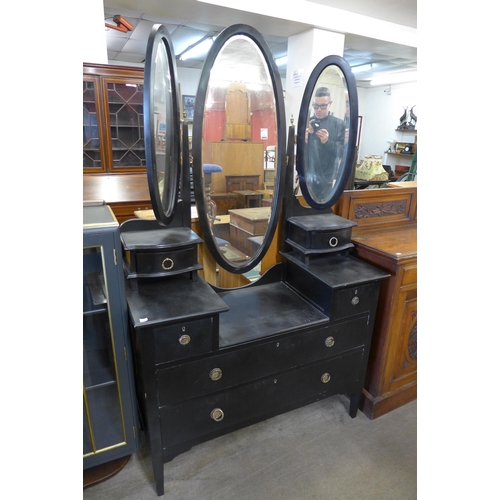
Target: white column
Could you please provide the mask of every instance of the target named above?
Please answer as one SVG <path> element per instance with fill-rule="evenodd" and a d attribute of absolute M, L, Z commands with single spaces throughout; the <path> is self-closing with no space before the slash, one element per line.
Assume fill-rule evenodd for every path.
<path fill-rule="evenodd" d="M 290 123 L 290 119 L 293 114 L 295 127 L 296 126 L 301 103 L 306 83 L 316 64 L 325 57 L 331 55 L 338 55 L 343 56 L 345 35 L 313 28 L 293 36 L 288 39 L 288 55 L 286 81 L 286 96 L 285 103 L 287 119 L 287 128 Z"/>

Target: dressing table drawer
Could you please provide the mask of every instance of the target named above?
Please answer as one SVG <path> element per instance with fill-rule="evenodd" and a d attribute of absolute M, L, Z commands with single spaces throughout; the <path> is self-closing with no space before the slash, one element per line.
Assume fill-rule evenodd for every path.
<path fill-rule="evenodd" d="M 211 356 L 204 359 L 157 370 L 159 406 L 165 406 L 233 387 L 240 384 L 309 363 L 332 357 L 365 344 L 368 339 L 368 321 L 366 316 L 345 322 L 258 345 Z"/>
<path fill-rule="evenodd" d="M 153 329 L 154 344 L 154 363 L 158 364 L 186 358 L 206 353 L 212 351 L 213 345 L 213 317 L 208 317 L 200 319 L 175 323 Z"/>
<path fill-rule="evenodd" d="M 357 349 L 346 354 L 305 366 L 207 396 L 190 400 L 174 406 L 160 408 L 160 414 L 162 441 L 164 447 L 173 446 L 232 427 L 242 426 L 258 417 L 271 416 L 286 407 L 296 407 L 339 392 L 349 392 L 357 390 L 360 382 L 361 363 L 364 353 L 364 349 Z"/>
<path fill-rule="evenodd" d="M 163 274 L 167 272 L 175 273 L 177 271 L 181 272 L 194 267 L 198 267 L 197 252 L 197 246 L 195 245 L 190 247 L 177 250 L 169 250 L 161 252 L 136 252 L 136 270 L 139 275 L 148 275 Z"/>
<path fill-rule="evenodd" d="M 367 284 L 334 291 L 333 296 L 331 317 L 333 321 L 349 317 L 360 314 L 368 314 L 372 311 L 375 311 L 378 295 L 378 284 Z"/>

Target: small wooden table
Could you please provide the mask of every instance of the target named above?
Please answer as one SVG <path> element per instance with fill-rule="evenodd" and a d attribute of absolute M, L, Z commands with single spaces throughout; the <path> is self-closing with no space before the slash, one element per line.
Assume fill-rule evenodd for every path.
<path fill-rule="evenodd" d="M 236 206 L 237 209 L 248 208 L 254 208 L 261 207 L 262 203 L 263 193 L 261 192 L 250 190 L 238 190 L 232 192 L 237 195 Z"/>

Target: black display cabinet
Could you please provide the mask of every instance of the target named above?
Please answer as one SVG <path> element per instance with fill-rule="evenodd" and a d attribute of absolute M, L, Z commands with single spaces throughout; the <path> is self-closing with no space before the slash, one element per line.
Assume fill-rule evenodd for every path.
<path fill-rule="evenodd" d="M 123 266 L 118 224 L 110 208 L 105 205 L 83 207 L 83 468 L 87 469 L 131 454 L 138 449 L 139 433 L 133 373 L 132 351 L 128 335 L 127 307 L 124 291 Z"/>

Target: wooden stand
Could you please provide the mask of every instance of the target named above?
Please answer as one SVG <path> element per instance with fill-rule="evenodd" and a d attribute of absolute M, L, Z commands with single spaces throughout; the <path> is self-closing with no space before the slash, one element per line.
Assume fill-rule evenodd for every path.
<path fill-rule="evenodd" d="M 129 461 L 132 455 L 129 455 L 124 457 L 110 461 L 100 465 L 83 470 L 83 489 L 93 486 L 109 479 L 121 471 Z"/>

